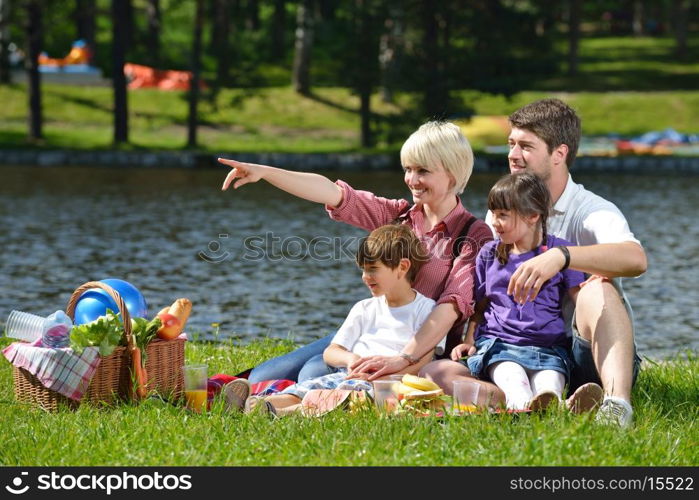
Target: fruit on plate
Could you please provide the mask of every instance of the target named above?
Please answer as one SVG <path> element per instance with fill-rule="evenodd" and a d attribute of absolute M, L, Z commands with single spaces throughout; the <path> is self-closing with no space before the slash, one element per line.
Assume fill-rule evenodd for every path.
<path fill-rule="evenodd" d="M 401 383 L 405 385 L 421 391 L 427 391 L 442 390 L 437 384 L 432 381 L 428 379 L 409 374 L 404 374 Z"/>
<path fill-rule="evenodd" d="M 169 340 L 173 339 L 180 335 L 183 331 L 192 309 L 192 304 L 190 300 L 186 298 L 179 298 L 170 306 L 162 309 L 157 316 L 161 319 L 162 325 L 157 333 L 158 337 L 162 339 Z"/>
<path fill-rule="evenodd" d="M 399 395 L 399 397 L 402 396 L 416 392 L 421 392 L 420 390 L 413 387 L 407 385 L 401 382 L 398 382 L 397 385 L 396 391 Z"/>
<path fill-rule="evenodd" d="M 399 400 L 413 407 L 417 404 L 421 409 L 430 409 L 441 408 L 442 404 L 439 399 L 444 393 L 440 387 L 429 379 L 405 374 L 400 382 L 396 382 L 397 385 L 396 390 Z"/>
<path fill-rule="evenodd" d="M 427 391 L 415 390 L 409 393 L 403 394 L 403 399 L 407 400 L 428 399 L 432 399 L 443 395 L 442 389 L 434 389 L 436 390 Z"/>

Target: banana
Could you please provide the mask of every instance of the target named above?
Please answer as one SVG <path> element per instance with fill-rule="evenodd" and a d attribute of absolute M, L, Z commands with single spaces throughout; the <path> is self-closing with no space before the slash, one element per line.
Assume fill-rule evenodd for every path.
<path fill-rule="evenodd" d="M 437 384 L 425 378 L 418 377 L 414 375 L 408 374 L 404 374 L 402 379 L 402 383 L 415 389 L 423 391 L 428 391 L 439 390 L 440 388 Z"/>
<path fill-rule="evenodd" d="M 409 386 L 401 382 L 398 382 L 397 385 L 398 385 L 397 389 L 396 389 L 399 395 L 406 395 L 418 392 L 420 392 L 419 389 Z"/>

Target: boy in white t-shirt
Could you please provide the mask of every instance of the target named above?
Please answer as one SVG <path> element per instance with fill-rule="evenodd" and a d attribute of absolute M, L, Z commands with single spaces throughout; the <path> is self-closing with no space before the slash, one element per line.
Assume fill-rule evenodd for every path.
<path fill-rule="evenodd" d="M 414 336 L 435 306 L 435 301 L 414 290 L 411 285 L 422 264 L 427 261 L 428 256 L 422 244 L 409 227 L 395 224 L 382 226 L 374 230 L 360 243 L 356 258 L 357 263 L 362 270 L 362 279 L 373 296 L 355 304 L 330 344 L 324 351 L 324 361 L 329 365 L 336 368 L 336 372 L 295 384 L 277 394 L 265 397 L 249 397 L 250 385 L 246 379 L 237 379 L 226 385 L 223 390 L 229 411 L 251 411 L 255 408 L 277 414 L 284 414 L 299 410 L 304 394 L 313 389 L 335 389 L 372 390 L 371 382 L 361 379 L 346 379 L 348 370 L 360 359 L 375 355 L 394 356 L 402 354 L 402 350 Z M 416 374 L 421 366 L 431 359 L 431 353 L 419 362 L 407 367 L 406 372 Z"/>

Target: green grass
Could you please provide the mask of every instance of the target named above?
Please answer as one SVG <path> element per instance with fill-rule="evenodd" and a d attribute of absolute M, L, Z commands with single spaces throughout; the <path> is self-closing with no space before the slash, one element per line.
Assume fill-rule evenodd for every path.
<path fill-rule="evenodd" d="M 334 88 L 319 89 L 313 98 L 299 96 L 288 87 L 260 89 L 249 95 L 243 90 L 223 90 L 212 100 L 201 102 L 200 150 L 212 152 L 342 152 L 359 150 L 359 123 L 357 98 L 348 89 Z M 699 109 L 699 91 L 590 93 L 559 93 L 536 91 L 522 92 L 510 98 L 473 91 L 456 93 L 479 115 L 507 115 L 520 106 L 539 98 L 556 95 L 568 102 L 581 114 L 585 135 L 601 135 L 611 133 L 634 135 L 670 127 L 685 133 L 698 133 L 694 110 Z M 4 103 L 0 116 L 0 148 L 12 149 L 26 147 L 61 148 L 82 150 L 111 149 L 112 140 L 111 89 L 102 87 L 85 88 L 46 84 L 44 88 L 45 139 L 40 145 L 25 142 L 27 101 L 23 84 L 0 88 L 0 102 Z M 129 92 L 130 120 L 130 150 L 178 150 L 184 148 L 186 141 L 187 102 L 184 93 L 138 90 Z M 399 100 L 401 106 L 384 104 L 375 95 L 374 110 L 381 118 L 395 117 L 408 106 L 414 96 L 402 95 Z M 382 143 L 378 149 L 397 149 L 407 136 L 407 132 L 392 143 Z M 486 146 L 474 139 L 474 147 Z"/>
<path fill-rule="evenodd" d="M 553 90 L 566 89 L 570 91 L 647 91 L 689 89 L 699 88 L 699 36 L 693 35 L 688 38 L 688 51 L 686 57 L 680 60 L 674 55 L 675 41 L 672 37 L 582 37 L 579 49 L 579 74 L 574 77 L 566 76 L 567 44 L 563 42 L 556 48 L 561 58 L 561 75 L 536 82 L 538 88 Z"/>
<path fill-rule="evenodd" d="M 83 405 L 75 412 L 64 410 L 52 415 L 15 402 L 12 395 L 11 366 L 5 362 L 0 367 L 0 428 L 5 437 L 0 452 L 0 466 L 70 466 L 241 465 L 336 466 L 370 465 L 421 466 L 433 465 L 592 466 L 695 466 L 699 461 L 699 358 L 689 352 L 667 363 L 646 362 L 634 391 L 635 427 L 626 431 L 596 425 L 590 418 L 572 416 L 562 412 L 516 418 L 487 416 L 432 418 L 403 417 L 381 418 L 372 413 L 349 414 L 341 411 L 314 420 L 295 415 L 272 421 L 260 415 L 226 415 L 219 401 L 208 414 L 199 415 L 152 399 L 138 406 L 126 405 L 100 410 Z M 211 373 L 231 374 L 292 348 L 292 342 L 266 340 L 247 345 L 189 342 L 186 348 L 187 362 L 208 362 Z"/>
<path fill-rule="evenodd" d="M 199 109 L 200 122 L 199 133 L 200 149 L 207 151 L 259 151 L 312 152 L 348 151 L 357 149 L 359 124 L 357 98 L 347 89 L 318 89 L 311 98 L 299 96 L 289 87 L 250 90 L 226 89 L 201 101 Z M 26 134 L 27 99 L 25 85 L 18 84 L 0 88 L 0 100 L 9 104 L 0 111 L 0 148 L 30 147 L 88 149 L 110 149 L 112 141 L 112 90 L 107 87 L 79 87 L 50 84 L 43 85 L 44 143 L 37 144 L 22 143 L 21 137 Z M 128 92 L 130 149 L 178 150 L 186 145 L 188 106 L 186 93 L 143 89 Z M 396 106 L 381 103 L 376 97 L 374 107 L 376 112 L 385 115 L 399 113 Z"/>
<path fill-rule="evenodd" d="M 682 133 L 699 133 L 695 115 L 699 104 L 699 36 L 691 35 L 688 44 L 688 56 L 684 61 L 673 57 L 674 40 L 670 38 L 632 37 L 582 37 L 580 48 L 580 71 L 577 77 L 565 76 L 565 43 L 557 46 L 561 67 L 558 76 L 530 80 L 533 88 L 508 97 L 470 90 L 454 91 L 468 109 L 479 115 L 507 115 L 524 104 L 543 97 L 558 96 L 570 103 L 582 117 L 584 135 L 622 134 L 631 136 L 671 127 Z M 224 89 L 217 93 L 205 92 L 199 108 L 199 149 L 208 152 L 277 152 L 310 153 L 359 151 L 359 99 L 349 88 L 315 87 L 313 97 L 300 97 L 288 86 L 251 89 Z M 112 90 L 108 87 L 78 87 L 48 84 L 42 86 L 45 139 L 39 144 L 27 142 L 27 97 L 24 82 L 0 87 L 0 148 L 57 148 L 83 150 L 112 149 Z M 123 149 L 144 150 L 180 150 L 186 146 L 188 106 L 186 93 L 142 89 L 128 92 L 130 143 Z M 377 93 L 373 98 L 372 109 L 384 128 L 379 143 L 373 151 L 396 151 L 408 135 L 425 118 L 415 115 L 416 95 L 398 93 L 395 104 L 382 103 Z M 478 150 L 493 144 L 473 136 L 473 144 Z"/>
<path fill-rule="evenodd" d="M 603 135 L 613 133 L 625 135 L 635 135 L 654 130 L 662 130 L 669 127 L 683 133 L 699 133 L 699 126 L 695 118 L 695 110 L 699 109 L 699 92 L 691 90 L 678 91 L 656 91 L 640 92 L 636 91 L 618 92 L 559 92 L 527 91 L 518 93 L 510 99 L 466 90 L 461 94 L 465 102 L 473 106 L 477 115 L 508 115 L 518 108 L 537 99 L 548 97 L 560 97 L 576 110 L 582 119 L 584 135 Z"/>

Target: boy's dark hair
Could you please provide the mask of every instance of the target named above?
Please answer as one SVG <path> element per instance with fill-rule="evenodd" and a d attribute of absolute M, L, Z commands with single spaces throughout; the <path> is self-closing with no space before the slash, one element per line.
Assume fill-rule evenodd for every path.
<path fill-rule="evenodd" d="M 429 256 L 421 242 L 409 227 L 404 225 L 390 224 L 375 228 L 366 238 L 362 239 L 357 250 L 356 261 L 360 267 L 370 263 L 380 262 L 393 270 L 399 266 L 401 259 L 408 259 L 411 265 L 406 275 L 407 280 L 412 283 L 423 264 L 429 260 Z"/>
<path fill-rule="evenodd" d="M 568 168 L 572 167 L 576 157 L 581 136 L 581 120 L 573 109 L 561 100 L 553 98 L 549 98 L 536 101 L 526 105 L 510 115 L 508 120 L 512 127 L 528 130 L 536 135 L 546 143 L 550 155 L 559 145 L 564 144 L 568 146 L 566 161 Z"/>
<path fill-rule="evenodd" d="M 547 219 L 551 206 L 551 199 L 549 191 L 543 180 L 533 174 L 527 172 L 518 174 L 509 174 L 499 179 L 491 189 L 488 196 L 488 209 L 492 212 L 496 210 L 510 210 L 521 216 L 540 215 L 542 234 L 541 245 L 546 245 L 547 237 Z M 506 264 L 512 245 L 500 242 L 497 246 L 497 257 L 501 264 Z"/>

